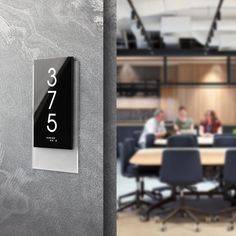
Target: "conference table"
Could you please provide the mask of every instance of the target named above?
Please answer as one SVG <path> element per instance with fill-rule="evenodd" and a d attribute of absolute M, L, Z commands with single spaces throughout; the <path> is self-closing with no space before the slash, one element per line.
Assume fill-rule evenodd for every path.
<path fill-rule="evenodd" d="M 214 138 L 212 137 L 197 137 L 198 145 L 201 146 L 212 146 L 213 144 Z M 167 139 L 156 139 L 154 143 L 155 145 L 160 146 L 166 146 L 167 144 Z"/>
<path fill-rule="evenodd" d="M 144 166 L 160 166 L 161 164 L 163 151 L 167 149 L 170 150 L 183 150 L 182 148 L 148 148 L 144 149 L 139 150 L 131 157 L 130 162 L 132 164 Z M 228 149 L 226 148 L 207 148 L 209 149 L 203 148 L 184 148 L 184 150 L 188 150 L 189 149 L 193 150 L 194 149 L 199 150 L 200 154 L 201 162 L 203 166 L 224 166 L 225 154 Z"/>

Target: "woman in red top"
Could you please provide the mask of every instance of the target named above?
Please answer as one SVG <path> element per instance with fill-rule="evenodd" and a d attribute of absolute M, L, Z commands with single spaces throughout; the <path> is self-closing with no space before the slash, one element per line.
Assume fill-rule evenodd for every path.
<path fill-rule="evenodd" d="M 215 112 L 212 110 L 210 110 L 205 112 L 205 116 L 203 120 L 200 124 L 199 128 L 199 132 L 200 136 L 213 136 L 215 134 L 222 134 L 223 131 L 221 122 L 218 119 Z"/>

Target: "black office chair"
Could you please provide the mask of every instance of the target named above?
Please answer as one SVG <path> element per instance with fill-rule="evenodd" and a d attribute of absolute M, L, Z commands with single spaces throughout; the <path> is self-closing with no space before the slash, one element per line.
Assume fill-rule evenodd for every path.
<path fill-rule="evenodd" d="M 143 177 L 150 176 L 152 173 L 155 174 L 153 170 L 151 173 L 147 166 L 147 168 L 143 167 L 140 167 L 129 163 L 130 158 L 134 155 L 135 151 L 135 143 L 134 139 L 130 138 L 126 138 L 128 139 L 125 139 L 124 143 L 119 143 L 120 162 L 121 164 L 121 175 L 130 178 L 135 178 L 137 186 L 136 190 L 130 193 L 123 195 L 118 198 L 118 208 L 117 212 L 119 212 L 131 207 L 136 206 L 137 209 L 143 205 L 151 205 L 150 200 L 149 202 L 144 200 L 144 196 L 148 196 L 149 197 L 153 200 L 153 199 L 157 200 L 157 199 L 162 196 L 155 195 L 150 191 L 146 191 L 144 188 L 144 182 Z M 129 197 L 133 197 L 134 195 L 135 199 L 127 203 L 122 203 L 122 199 Z"/>
<path fill-rule="evenodd" d="M 226 135 L 215 135 L 214 138 L 213 146 L 216 147 L 223 148 L 232 147 L 236 147 L 236 136 L 235 136 L 228 134 Z"/>
<path fill-rule="evenodd" d="M 185 205 L 184 189 L 194 185 L 202 181 L 203 178 L 201 162 L 200 161 L 200 155 L 198 150 L 166 150 L 163 152 L 163 156 L 160 175 L 161 181 L 168 184 L 173 187 L 174 191 L 180 195 L 180 206 L 174 210 L 165 218 L 161 221 L 162 225 L 161 230 L 164 231 L 166 230 L 166 222 L 176 215 L 181 212 L 186 213 L 196 224 L 196 231 L 199 232 L 199 226 L 200 220 L 192 213 L 199 213 L 204 214 L 206 213 L 197 209 L 190 208 Z"/>
<path fill-rule="evenodd" d="M 233 134 L 229 133 L 224 133 L 222 134 L 215 134 L 214 137 L 224 137 L 222 136 L 230 137 L 235 136 Z"/>
<path fill-rule="evenodd" d="M 155 142 L 154 144 L 155 140 L 155 135 L 153 134 L 147 134 L 146 137 L 146 148 L 151 148 L 155 147 Z"/>
<path fill-rule="evenodd" d="M 137 130 L 136 129 L 133 133 L 133 135 L 132 135 L 134 139 L 135 143 L 135 146 L 138 150 L 140 147 L 139 146 L 139 142 L 138 144 L 140 136 L 142 132 L 143 131 Z"/>
<path fill-rule="evenodd" d="M 226 153 L 226 155 L 223 173 L 224 187 L 224 194 L 225 200 L 226 200 L 230 201 L 232 205 L 235 205 L 236 201 L 236 154 L 236 150 L 228 150 Z M 236 211 L 236 207 L 232 207 L 225 210 L 218 212 L 217 215 L 232 214 L 230 221 L 230 223 L 227 228 L 228 230 L 229 231 L 230 231 L 234 229 L 234 224 L 236 221 L 236 217 L 235 213 Z"/>
<path fill-rule="evenodd" d="M 167 147 L 173 147 L 177 148 L 188 147 L 197 147 L 198 145 L 196 136 L 192 135 L 177 135 L 169 137 L 167 143 Z"/>
<path fill-rule="evenodd" d="M 231 134 L 222 134 L 218 135 L 218 134 L 214 136 L 213 146 L 217 148 L 226 148 L 235 147 L 236 149 L 236 136 L 234 136 Z M 218 186 L 210 191 L 209 192 L 209 196 L 211 196 L 218 192 L 222 192 L 223 190 L 223 184 L 222 179 L 223 173 L 223 168 L 219 167 L 210 167 L 212 168 L 208 170 L 214 171 L 213 179 L 219 181 L 219 186 Z"/>

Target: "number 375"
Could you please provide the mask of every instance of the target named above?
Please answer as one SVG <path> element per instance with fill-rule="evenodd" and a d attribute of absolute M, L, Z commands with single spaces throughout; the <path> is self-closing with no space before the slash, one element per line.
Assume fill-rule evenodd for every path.
<path fill-rule="evenodd" d="M 55 119 L 52 118 L 56 117 L 56 113 L 49 113 L 48 116 L 47 125 L 47 129 L 48 131 L 53 133 L 54 132 L 57 130 L 57 123 Z M 52 81 L 47 80 L 47 83 L 49 87 L 54 87 L 56 85 L 57 81 L 56 74 L 56 70 L 54 68 L 50 68 L 48 71 L 48 75 L 49 73 L 52 80 Z M 50 90 L 49 89 L 48 94 L 52 94 L 52 97 L 49 105 L 48 110 L 51 110 L 54 101 L 56 96 L 56 90 Z"/>

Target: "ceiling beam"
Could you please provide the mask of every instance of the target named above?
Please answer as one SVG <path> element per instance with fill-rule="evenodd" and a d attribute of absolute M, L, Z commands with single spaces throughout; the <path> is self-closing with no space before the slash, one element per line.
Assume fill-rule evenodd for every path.
<path fill-rule="evenodd" d="M 236 56 L 236 51 L 224 51 L 212 50 L 214 49 L 209 50 L 207 54 L 206 53 L 204 49 L 190 49 L 192 50 L 186 49 L 173 49 L 168 48 L 164 49 L 154 49 L 152 53 L 152 55 L 149 50 L 145 49 L 133 49 L 135 50 L 129 49 L 117 49 L 117 56 Z"/>

